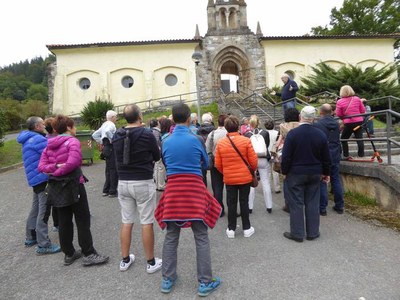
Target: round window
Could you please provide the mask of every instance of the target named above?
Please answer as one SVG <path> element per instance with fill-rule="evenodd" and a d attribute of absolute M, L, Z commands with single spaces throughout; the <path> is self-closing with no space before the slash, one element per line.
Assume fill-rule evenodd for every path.
<path fill-rule="evenodd" d="M 91 84 L 90 80 L 87 78 L 82 78 L 81 80 L 80 78 L 79 84 L 80 88 L 84 90 L 86 90 L 90 88 Z"/>
<path fill-rule="evenodd" d="M 166 76 L 165 81 L 168 86 L 174 86 L 176 85 L 178 80 L 176 76 L 174 74 L 170 74 Z"/>
<path fill-rule="evenodd" d="M 122 86 L 126 88 L 130 88 L 134 85 L 134 81 L 132 77 L 130 76 L 124 76 L 121 81 Z"/>

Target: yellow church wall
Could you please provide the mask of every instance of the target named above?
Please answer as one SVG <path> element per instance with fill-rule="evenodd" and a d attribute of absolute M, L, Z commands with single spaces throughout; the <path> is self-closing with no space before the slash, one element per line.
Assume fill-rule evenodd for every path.
<path fill-rule="evenodd" d="M 116 106 L 134 102 L 139 102 L 151 99 L 164 97 L 196 91 L 195 66 L 191 58 L 197 43 L 174 43 L 172 44 L 134 45 L 111 47 L 88 47 L 69 49 L 52 49 L 57 58 L 57 72 L 55 79 L 53 106 L 53 113 L 62 113 L 70 115 L 79 114 L 85 104 L 98 98 L 111 100 Z M 124 76 L 131 76 L 134 82 L 131 88 L 124 88 L 121 81 Z M 173 86 L 168 86 L 165 81 L 165 77 L 170 74 L 177 76 L 177 83 Z M 82 90 L 79 85 L 79 81 L 83 78 L 88 78 L 91 83 L 89 90 Z"/>
<path fill-rule="evenodd" d="M 295 79 L 300 85 L 302 81 L 301 78 L 312 73 L 311 67 L 321 62 L 326 62 L 330 65 L 335 68 L 348 64 L 357 65 L 363 68 L 374 66 L 381 67 L 394 61 L 393 48 L 394 39 L 332 39 L 328 40 L 322 39 L 308 40 L 262 40 L 261 43 L 265 51 L 267 86 L 271 87 L 282 84 L 280 78 L 283 73 L 289 70 L 295 72 Z"/>

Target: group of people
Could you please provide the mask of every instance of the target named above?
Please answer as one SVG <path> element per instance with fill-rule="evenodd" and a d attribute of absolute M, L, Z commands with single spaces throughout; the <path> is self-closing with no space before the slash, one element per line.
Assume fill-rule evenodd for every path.
<path fill-rule="evenodd" d="M 242 124 L 236 116 L 223 114 L 218 116 L 216 127 L 210 113 L 202 115 L 202 125 L 198 124 L 197 115 L 191 112 L 187 105 L 180 103 L 173 106 L 171 118 L 152 119 L 147 129 L 144 125 L 141 110 L 136 104 L 127 105 L 122 113 L 128 125 L 116 129 L 117 114 L 111 110 L 106 113 L 107 121 L 93 134 L 93 138 L 101 145 L 102 155 L 106 161 L 106 177 L 102 196 L 118 197 L 121 210 L 122 224 L 120 230 L 121 253 L 120 270 L 126 272 L 135 260 L 135 255 L 130 251 L 133 224 L 139 222 L 141 226 L 143 246 L 147 262 L 146 273 L 162 272 L 161 292 L 167 293 L 171 291 L 177 279 L 177 251 L 181 228 L 192 228 L 196 245 L 198 292 L 199 296 L 207 296 L 221 284 L 221 278 L 212 275 L 210 247 L 208 228 L 214 228 L 219 218 L 225 215 L 223 192 L 225 186 L 228 221 L 226 236 L 231 239 L 235 238 L 237 227 L 237 217 L 241 216 L 243 235 L 247 239 L 256 232 L 250 221 L 250 215 L 253 211 L 256 188 L 250 186 L 257 171 L 261 183 L 266 212 L 271 214 L 273 206 L 271 183 L 276 193 L 281 193 L 279 174 L 271 170 L 279 150 L 286 211 L 290 212 L 290 231 L 284 232 L 284 237 L 299 242 L 319 238 L 320 215 L 327 215 L 328 195 L 327 182 L 331 182 L 335 204 L 332 208 L 338 213 L 344 213 L 343 189 L 339 177 L 339 166 L 341 155 L 340 129 L 331 106 L 326 103 L 319 108 L 320 117 L 316 122 L 317 112 L 313 106 L 305 106 L 300 112 L 294 107 L 286 107 L 285 112 L 285 122 L 281 123 L 277 132 L 272 121 L 266 121 L 262 129 L 260 119 L 255 114 Z M 53 134 L 45 136 L 45 122 L 39 117 L 28 118 L 28 130 L 21 132 L 17 140 L 22 144 L 24 165 L 29 185 L 33 188 L 32 208 L 27 220 L 25 245 L 29 247 L 38 244 L 36 254 L 64 253 L 64 264 L 69 265 L 82 256 L 83 265 L 105 264 L 109 258 L 98 253 L 94 248 L 90 228 L 90 213 L 84 184 L 87 180 L 81 169 L 82 157 L 79 141 L 75 138 L 76 130 L 73 119 L 59 114 L 50 123 Z M 342 99 L 337 102 L 336 116 L 343 116 L 345 127 L 341 138 L 360 121 L 355 118 L 346 118 L 350 114 L 356 114 L 356 106 L 361 100 L 350 90 L 343 89 Z M 45 216 L 49 203 L 57 213 L 60 246 L 51 243 Z M 155 257 L 154 220 L 166 231 L 161 258 Z M 78 230 L 78 241 L 81 251 L 73 248 L 73 216 Z M 211 175 L 212 195 L 207 188 L 207 173 Z M 255 145 L 254 141 L 261 138 L 263 145 Z M 157 204 L 157 190 L 163 192 Z"/>

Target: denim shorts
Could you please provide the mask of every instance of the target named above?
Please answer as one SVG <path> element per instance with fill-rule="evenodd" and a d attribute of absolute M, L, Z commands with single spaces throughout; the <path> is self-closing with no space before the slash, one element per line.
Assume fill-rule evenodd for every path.
<path fill-rule="evenodd" d="M 131 224 L 135 223 L 135 216 L 137 215 L 136 211 L 139 213 L 140 224 L 154 224 L 154 213 L 156 205 L 156 188 L 153 179 L 148 180 L 132 181 L 119 180 L 118 185 L 118 196 L 121 208 L 122 223 L 127 224 Z"/>

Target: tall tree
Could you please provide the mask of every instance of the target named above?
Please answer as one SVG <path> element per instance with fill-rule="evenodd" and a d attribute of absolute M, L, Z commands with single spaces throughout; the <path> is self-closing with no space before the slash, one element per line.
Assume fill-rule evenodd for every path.
<path fill-rule="evenodd" d="M 313 27 L 311 31 L 313 35 L 343 35 L 366 34 L 383 34 L 400 32 L 400 0 L 344 0 L 342 8 L 338 9 L 336 7 L 331 10 L 331 13 L 329 26 L 323 26 Z"/>

